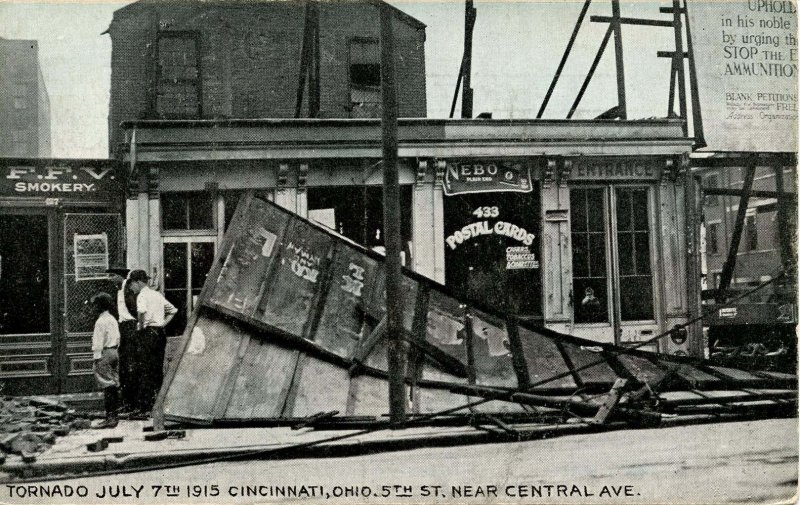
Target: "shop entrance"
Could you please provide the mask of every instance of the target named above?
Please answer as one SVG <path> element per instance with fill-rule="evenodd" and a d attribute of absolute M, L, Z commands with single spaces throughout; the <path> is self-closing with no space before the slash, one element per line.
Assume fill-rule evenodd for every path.
<path fill-rule="evenodd" d="M 572 295 L 576 333 L 581 336 L 609 342 L 609 334 L 615 335 L 613 341 L 618 344 L 628 340 L 622 335 L 634 335 L 623 331 L 626 327 L 656 325 L 652 260 L 654 253 L 651 237 L 651 211 L 650 193 L 647 187 L 623 186 L 574 188 L 570 190 L 572 261 L 573 272 Z"/>
<path fill-rule="evenodd" d="M 538 189 L 528 193 L 495 192 L 446 196 L 444 203 L 445 240 L 445 269 L 446 285 L 456 293 L 498 310 L 508 311 L 524 319 L 539 320 L 542 316 L 540 253 L 540 206 Z"/>
<path fill-rule="evenodd" d="M 49 238 L 49 216 L 45 213 L 23 213 L 0 214 L 0 338 L 2 342 L 0 349 L 0 380 L 5 386 L 2 394 L 53 393 L 58 391 L 57 374 L 57 362 L 54 358 L 57 343 L 53 337 L 54 315 L 51 310 L 55 293 L 51 292 L 51 242 Z"/>

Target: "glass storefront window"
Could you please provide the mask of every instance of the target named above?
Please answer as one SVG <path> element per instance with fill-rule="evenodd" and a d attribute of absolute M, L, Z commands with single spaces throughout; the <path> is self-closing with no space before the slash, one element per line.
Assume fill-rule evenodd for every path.
<path fill-rule="evenodd" d="M 573 248 L 573 281 L 574 315 L 575 323 L 586 323 L 609 322 L 608 299 L 608 281 L 606 247 L 607 237 L 605 202 L 603 190 L 598 187 L 588 189 L 575 189 L 571 191 L 571 205 L 573 214 L 571 222 L 571 233 Z"/>

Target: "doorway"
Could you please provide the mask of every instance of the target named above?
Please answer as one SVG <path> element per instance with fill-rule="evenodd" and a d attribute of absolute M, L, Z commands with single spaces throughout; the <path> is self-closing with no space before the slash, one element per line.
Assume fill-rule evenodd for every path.
<path fill-rule="evenodd" d="M 653 264 L 655 255 L 652 237 L 652 210 L 651 193 L 648 187 L 613 185 L 601 187 L 578 187 L 570 189 L 572 261 L 572 297 L 576 334 L 597 340 L 624 344 L 624 327 L 656 325 Z"/>

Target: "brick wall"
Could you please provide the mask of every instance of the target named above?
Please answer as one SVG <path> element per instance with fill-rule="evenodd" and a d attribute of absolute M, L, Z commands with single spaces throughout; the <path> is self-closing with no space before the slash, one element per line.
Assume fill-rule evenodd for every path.
<path fill-rule="evenodd" d="M 153 119 L 158 117 L 154 109 L 157 74 L 156 48 L 158 31 L 192 31 L 198 34 L 202 118 L 257 118 L 294 116 L 305 15 L 304 5 L 295 2 L 223 3 L 204 2 L 201 6 L 184 3 L 161 3 L 144 0 L 118 10 L 109 30 L 112 40 L 112 73 L 109 125 L 111 152 L 122 141 L 119 123 L 124 120 Z M 354 1 L 320 4 L 320 118 L 350 118 L 349 43 L 354 37 L 379 38 L 378 8 L 372 2 Z M 405 117 L 426 117 L 426 102 L 424 46 L 425 28 L 398 15 L 394 23 L 398 84 L 399 114 Z M 308 95 L 306 91 L 304 103 L 306 112 Z"/>

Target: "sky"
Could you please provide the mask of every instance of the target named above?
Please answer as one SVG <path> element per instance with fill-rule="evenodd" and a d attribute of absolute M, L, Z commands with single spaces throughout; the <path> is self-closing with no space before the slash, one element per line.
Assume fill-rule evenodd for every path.
<path fill-rule="evenodd" d="M 131 2 L 112 2 L 100 0 L 66 0 L 56 3 L 0 0 L 0 37 L 39 40 L 41 69 L 51 102 L 53 158 L 104 158 L 108 156 L 107 125 L 110 79 L 111 42 L 108 35 L 102 35 L 109 25 L 115 10 Z M 494 118 L 535 118 L 583 4 L 580 0 L 547 1 L 475 0 L 477 15 L 474 34 L 472 86 L 474 90 L 474 113 L 491 112 Z M 392 4 L 427 24 L 426 65 L 428 118 L 448 118 L 463 49 L 464 2 L 460 0 L 389 0 Z M 669 80 L 669 60 L 656 57 L 656 50 L 674 50 L 672 29 L 624 26 L 623 42 L 629 118 L 662 117 L 666 115 Z M 587 16 L 544 118 L 564 118 L 590 66 L 604 33 L 605 25 L 590 23 Z M 591 118 L 616 105 L 614 45 L 610 42 L 575 118 Z M 668 2 L 628 1 L 622 0 L 622 16 L 670 19 L 657 9 Z M 588 14 L 611 15 L 610 0 L 595 0 Z"/>

